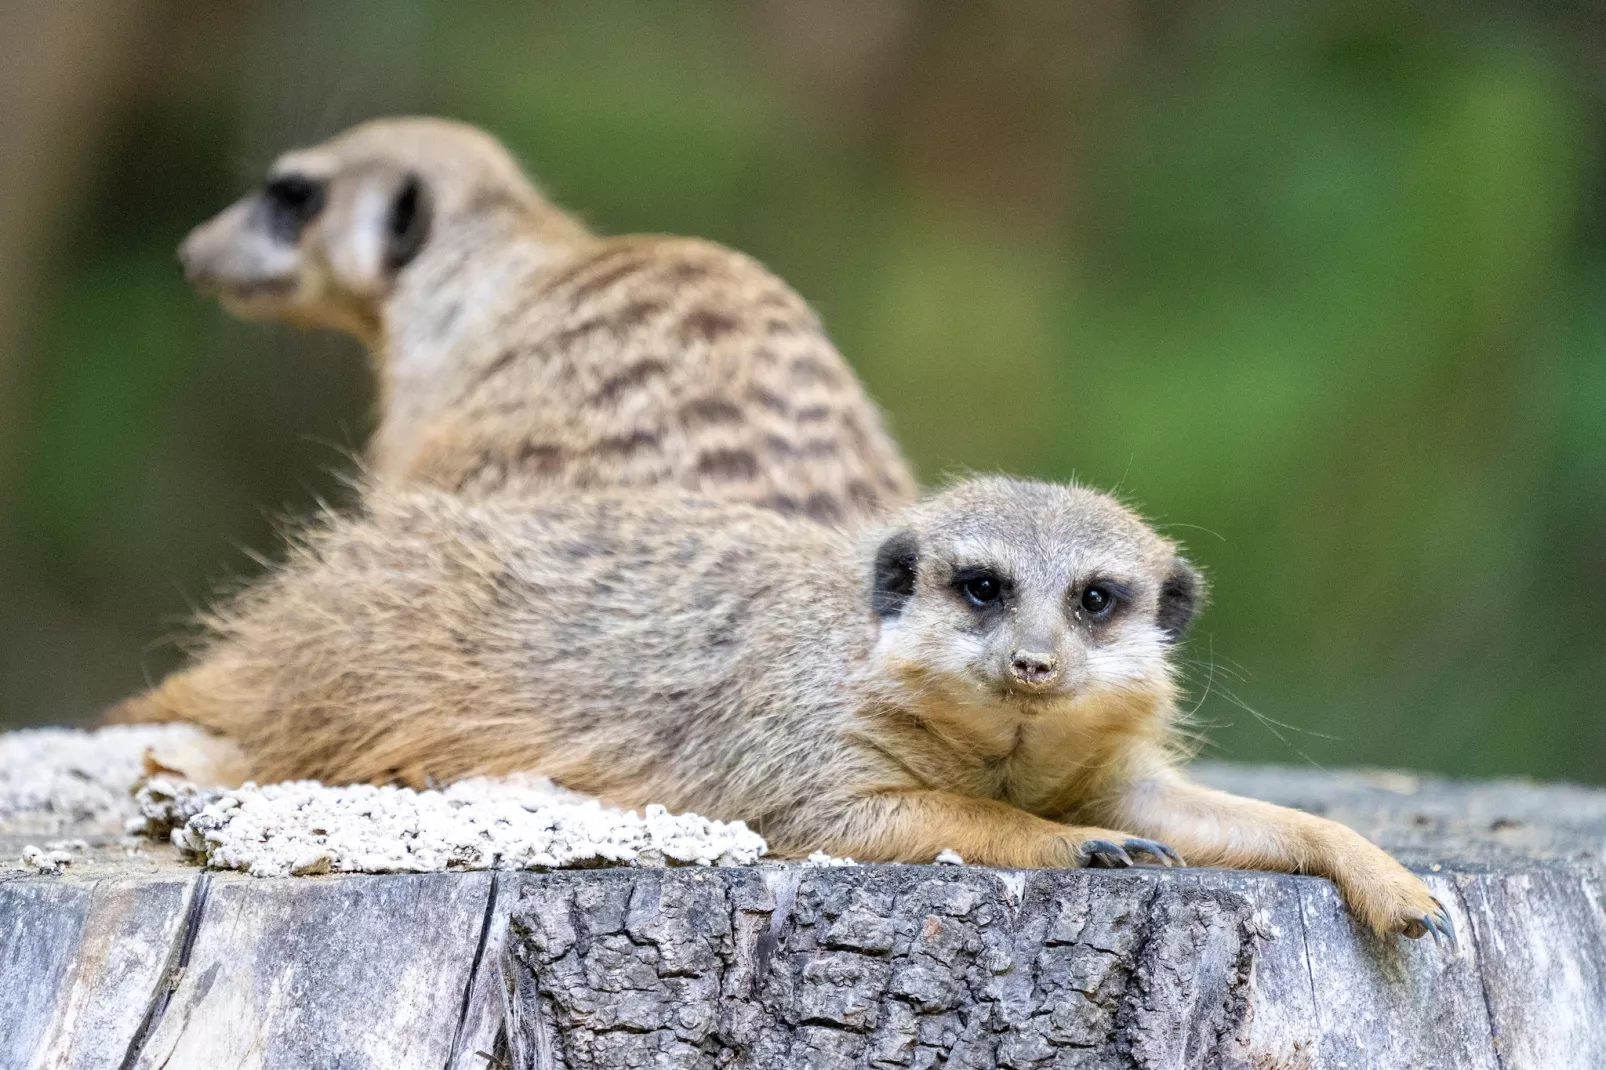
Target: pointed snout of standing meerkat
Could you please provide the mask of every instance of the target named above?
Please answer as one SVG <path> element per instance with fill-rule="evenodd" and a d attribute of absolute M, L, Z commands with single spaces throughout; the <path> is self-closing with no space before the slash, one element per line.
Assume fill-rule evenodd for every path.
<path fill-rule="evenodd" d="M 240 311 L 249 311 L 249 300 L 255 296 L 285 297 L 296 288 L 300 257 L 295 245 L 273 241 L 265 230 L 254 223 L 254 218 L 263 214 L 259 193 L 254 193 L 235 202 L 215 216 L 194 228 L 180 246 L 177 254 L 187 280 L 203 292 L 216 295 L 232 303 L 242 302 Z"/>

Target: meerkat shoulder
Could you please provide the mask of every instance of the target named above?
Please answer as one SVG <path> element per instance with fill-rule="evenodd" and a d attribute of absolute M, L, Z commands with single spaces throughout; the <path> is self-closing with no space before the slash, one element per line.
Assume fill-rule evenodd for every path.
<path fill-rule="evenodd" d="M 420 446 L 412 479 L 461 493 L 536 488 L 555 482 L 578 490 L 673 484 L 689 492 L 752 503 L 829 522 L 873 514 L 912 499 L 915 486 L 878 413 L 804 301 L 749 256 L 694 238 L 627 237 L 603 241 L 531 277 L 526 304 L 504 317 L 505 341 L 479 346 L 483 356 Z M 538 394 L 546 401 L 543 414 L 509 405 L 508 399 Z"/>

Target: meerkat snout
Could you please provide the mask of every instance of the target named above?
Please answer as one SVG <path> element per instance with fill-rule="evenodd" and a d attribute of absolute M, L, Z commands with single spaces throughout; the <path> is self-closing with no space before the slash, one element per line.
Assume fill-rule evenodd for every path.
<path fill-rule="evenodd" d="M 256 222 L 261 210 L 250 198 L 241 200 L 191 231 L 177 252 L 186 278 L 202 292 L 219 296 L 243 316 L 254 313 L 252 299 L 271 293 L 283 297 L 293 289 L 300 254 L 294 243 L 278 240 Z"/>
<path fill-rule="evenodd" d="M 1053 653 L 1022 650 L 1016 650 L 1011 656 L 1009 671 L 1015 682 L 1029 689 L 1036 690 L 1045 689 L 1053 684 L 1059 676 L 1059 658 Z"/>

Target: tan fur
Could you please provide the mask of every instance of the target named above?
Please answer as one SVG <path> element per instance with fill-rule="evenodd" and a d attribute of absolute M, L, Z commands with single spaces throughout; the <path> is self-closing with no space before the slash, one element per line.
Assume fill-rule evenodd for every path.
<path fill-rule="evenodd" d="M 1176 707 L 1169 653 L 1200 598 L 1198 579 L 1172 546 L 1111 498 L 1084 489 L 993 478 L 965 483 L 857 535 L 747 506 L 667 495 L 585 496 L 514 505 L 425 493 L 373 496 L 364 517 L 335 521 L 304 539 L 277 574 L 213 616 L 214 640 L 194 669 L 146 701 L 237 741 L 257 777 L 426 783 L 531 770 L 624 807 L 653 803 L 751 822 L 783 856 L 824 849 L 868 860 L 925 861 L 949 847 L 973 863 L 1045 867 L 1122 860 L 1121 847 L 1166 861 L 1158 847 L 1131 837 L 1167 838 L 1198 861 L 1320 873 L 1335 878 L 1360 916 L 1379 930 L 1413 930 L 1437 906 L 1422 884 L 1375 847 L 1333 822 L 1189 785 L 1168 750 Z M 1089 587 L 1120 594 L 1102 615 L 1089 609 Z M 996 578 L 997 600 L 977 601 L 975 576 Z"/>
<path fill-rule="evenodd" d="M 873 405 L 802 299 L 752 259 L 709 242 L 666 237 L 597 238 L 538 194 L 502 146 L 479 129 L 436 119 L 390 119 L 363 124 L 323 144 L 285 154 L 271 169 L 269 180 L 305 182 L 318 190 L 318 208 L 292 227 L 268 183 L 195 230 L 180 250 L 190 276 L 241 316 L 346 330 L 369 345 L 381 384 L 380 423 L 371 446 L 370 476 L 380 487 L 429 486 L 471 495 L 668 486 L 838 523 L 911 501 L 915 484 Z M 407 245 L 405 263 L 390 267 L 390 211 L 412 182 L 422 239 Z"/>

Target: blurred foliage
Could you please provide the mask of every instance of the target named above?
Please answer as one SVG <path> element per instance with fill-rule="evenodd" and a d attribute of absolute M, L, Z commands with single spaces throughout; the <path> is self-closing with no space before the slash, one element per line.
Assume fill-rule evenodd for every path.
<path fill-rule="evenodd" d="M 287 2 L 207 6 L 149 3 L 130 74 L 87 126 L 83 182 L 64 189 L 18 361 L 16 423 L 1 501 L 0 724 L 83 718 L 173 662 L 161 638 L 216 579 L 253 570 L 241 547 L 273 552 L 272 520 L 343 493 L 334 475 L 365 436 L 370 383 L 353 342 L 234 323 L 184 289 L 171 252 L 188 227 L 237 195 L 275 154 L 377 113 L 434 112 L 477 122 L 504 137 L 553 195 L 603 230 L 697 233 L 757 254 L 817 305 L 928 482 L 960 469 L 1000 469 L 1112 486 L 1183 540 L 1211 576 L 1215 599 L 1188 650 L 1188 682 L 1216 753 L 1239 758 L 1415 766 L 1466 774 L 1518 773 L 1606 782 L 1606 241 L 1600 224 L 1603 32 L 1548 8 L 1275 3 L 1047 4 L 549 2 L 522 10 L 428 0 L 340 6 Z"/>

